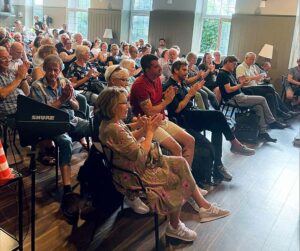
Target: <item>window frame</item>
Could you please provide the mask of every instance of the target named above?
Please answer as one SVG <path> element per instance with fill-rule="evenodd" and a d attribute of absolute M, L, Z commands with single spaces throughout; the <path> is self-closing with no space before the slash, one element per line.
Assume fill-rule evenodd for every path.
<path fill-rule="evenodd" d="M 40 4 L 36 3 L 36 1 L 34 0 L 33 2 L 33 4 L 34 2 L 32 11 L 33 13 L 33 17 L 35 16 L 39 16 L 40 21 L 39 19 L 39 21 L 43 22 L 44 14 L 44 2 L 45 1 L 41 0 L 42 3 Z M 41 13 L 42 11 L 42 16 L 37 15 L 37 14 L 36 10 L 40 10 L 38 9 L 42 10 Z"/>
<path fill-rule="evenodd" d="M 203 30 L 204 20 L 209 19 L 217 19 L 218 21 L 219 26 L 218 27 L 218 31 L 217 46 L 215 50 L 220 50 L 222 34 L 222 24 L 225 22 L 230 22 L 231 24 L 232 16 L 233 15 L 217 15 L 207 14 L 208 0 L 205 0 L 203 4 L 202 15 L 201 19 L 201 23 L 202 27 L 201 28 L 200 47 L 201 49 L 201 45 Z M 200 53 L 202 53 L 201 50 Z M 223 1 L 225 0 L 221 0 Z"/>
<path fill-rule="evenodd" d="M 151 9 L 149 10 L 135 10 L 134 8 L 135 0 L 131 0 L 131 4 L 130 19 L 130 23 L 129 38 L 129 42 L 132 43 L 137 41 L 133 41 L 133 32 L 132 34 L 133 28 L 133 20 L 134 16 L 145 16 L 149 17 L 149 23 L 150 21 L 150 13 L 152 9 L 153 4 L 153 0 L 148 0 L 151 1 Z M 145 38 L 143 38 L 146 44 L 148 41 L 149 37 Z M 148 27 L 148 37 L 149 35 L 149 25 Z"/>
<path fill-rule="evenodd" d="M 78 32 L 83 33 L 77 30 L 77 23 L 76 21 L 77 17 L 77 13 L 82 12 L 86 12 L 87 14 L 87 20 L 88 18 L 88 9 L 89 9 L 91 4 L 91 0 L 86 0 L 88 3 L 86 8 L 78 8 L 76 7 L 78 4 L 79 0 L 75 0 L 76 2 L 75 7 L 76 8 L 69 8 L 69 1 L 71 1 L 72 0 L 68 0 L 67 5 L 67 23 L 69 28 L 75 26 L 76 29 L 74 30 L 68 30 L 72 33 L 76 33 Z M 69 12 L 74 12 L 75 22 L 73 25 L 70 25 L 69 21 Z M 87 33 L 86 36 L 84 34 L 84 37 L 86 37 L 89 35 Z M 88 30 L 88 21 L 87 23 L 87 32 Z"/>

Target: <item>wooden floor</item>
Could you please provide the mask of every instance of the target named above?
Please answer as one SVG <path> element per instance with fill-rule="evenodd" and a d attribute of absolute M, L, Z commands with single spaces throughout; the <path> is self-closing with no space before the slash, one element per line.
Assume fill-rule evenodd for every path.
<path fill-rule="evenodd" d="M 291 127 L 284 130 L 271 130 L 270 135 L 279 139 L 277 144 L 264 144 L 256 146 L 256 155 L 247 157 L 230 153 L 228 141 L 224 143 L 223 163 L 232 173 L 234 177 L 232 181 L 211 189 L 207 197 L 209 201 L 218 203 L 223 207 L 231 210 L 231 216 L 216 221 L 202 224 L 198 222 L 197 216 L 187 204 L 183 208 L 182 219 L 187 226 L 198 232 L 198 239 L 192 244 L 184 243 L 166 239 L 164 235 L 166 221 L 161 219 L 160 233 L 162 250 L 195 250 L 230 251 L 239 250 L 246 251 L 267 250 L 276 251 L 299 250 L 299 170 L 300 148 L 294 147 L 292 143 L 293 139 L 299 131 L 300 125 L 300 116 L 291 121 Z M 54 169 L 39 165 L 37 177 L 37 192 L 36 251 L 61 250 L 136 250 L 145 251 L 154 249 L 154 237 L 152 217 L 135 215 L 130 209 L 126 209 L 122 214 L 117 211 L 97 228 L 93 241 L 90 241 L 95 224 L 94 220 L 80 221 L 77 227 L 70 226 L 63 220 L 59 211 L 59 202 L 51 195 L 54 185 Z M 0 191 L 0 226 L 14 232 L 16 228 L 16 200 L 12 186 L 6 192 Z M 27 203 L 30 196 L 30 177 L 28 171 L 28 159 L 26 158 L 20 168 L 25 177 L 25 183 Z M 74 183 L 77 171 L 86 156 L 86 151 L 75 155 L 72 160 Z M 23 231 L 26 233 L 25 250 L 30 250 L 29 211 L 27 206 L 24 212 L 26 226 Z"/>

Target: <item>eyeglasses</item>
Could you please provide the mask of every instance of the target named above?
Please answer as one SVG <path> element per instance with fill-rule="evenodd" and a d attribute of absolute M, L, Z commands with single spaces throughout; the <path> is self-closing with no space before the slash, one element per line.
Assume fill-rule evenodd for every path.
<path fill-rule="evenodd" d="M 13 58 L 10 56 L 6 57 L 0 57 L 0 61 L 2 62 L 9 61 Z"/>
<path fill-rule="evenodd" d="M 118 71 L 122 70 L 122 68 L 118 65 L 111 73 L 108 79 L 109 80 L 110 80 L 113 74 Z"/>

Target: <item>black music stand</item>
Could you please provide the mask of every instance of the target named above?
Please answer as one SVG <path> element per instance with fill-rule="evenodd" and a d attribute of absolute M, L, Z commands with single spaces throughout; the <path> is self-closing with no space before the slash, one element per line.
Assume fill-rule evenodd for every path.
<path fill-rule="evenodd" d="M 16 124 L 19 133 L 20 143 L 22 147 L 31 145 L 31 150 L 29 154 L 30 158 L 31 182 L 32 182 L 31 191 L 31 250 L 35 251 L 35 184 L 36 162 L 35 158 L 36 154 L 36 145 L 42 140 L 49 139 L 62 134 L 68 132 L 70 128 L 69 117 L 68 113 L 39 102 L 25 96 L 19 95 L 17 101 Z"/>

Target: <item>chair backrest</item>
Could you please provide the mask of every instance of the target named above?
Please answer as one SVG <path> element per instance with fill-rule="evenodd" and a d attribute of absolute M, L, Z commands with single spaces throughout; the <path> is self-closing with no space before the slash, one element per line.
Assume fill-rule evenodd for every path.
<path fill-rule="evenodd" d="M 112 149 L 106 145 L 101 142 L 100 142 L 103 152 L 105 156 L 105 160 L 107 163 L 107 164 L 111 171 L 112 172 L 115 170 L 126 173 L 135 177 L 140 187 L 135 189 L 136 190 L 140 190 L 145 193 L 146 191 L 146 189 L 139 174 L 137 172 L 129 170 L 124 168 L 118 167 L 113 164 L 113 155 L 114 153 Z M 113 181 L 115 184 L 115 185 L 120 187 L 126 190 L 128 190 L 128 188 L 126 188 L 115 179 L 113 179 Z"/>
<path fill-rule="evenodd" d="M 95 144 L 90 149 L 88 157 L 80 168 L 78 174 L 77 178 L 80 184 L 81 189 L 80 192 L 82 196 L 90 197 L 92 201 L 93 205 L 104 210 L 116 209 L 121 205 L 123 197 L 117 189 L 114 183 L 111 171 L 105 156 L 102 151 Z"/>

